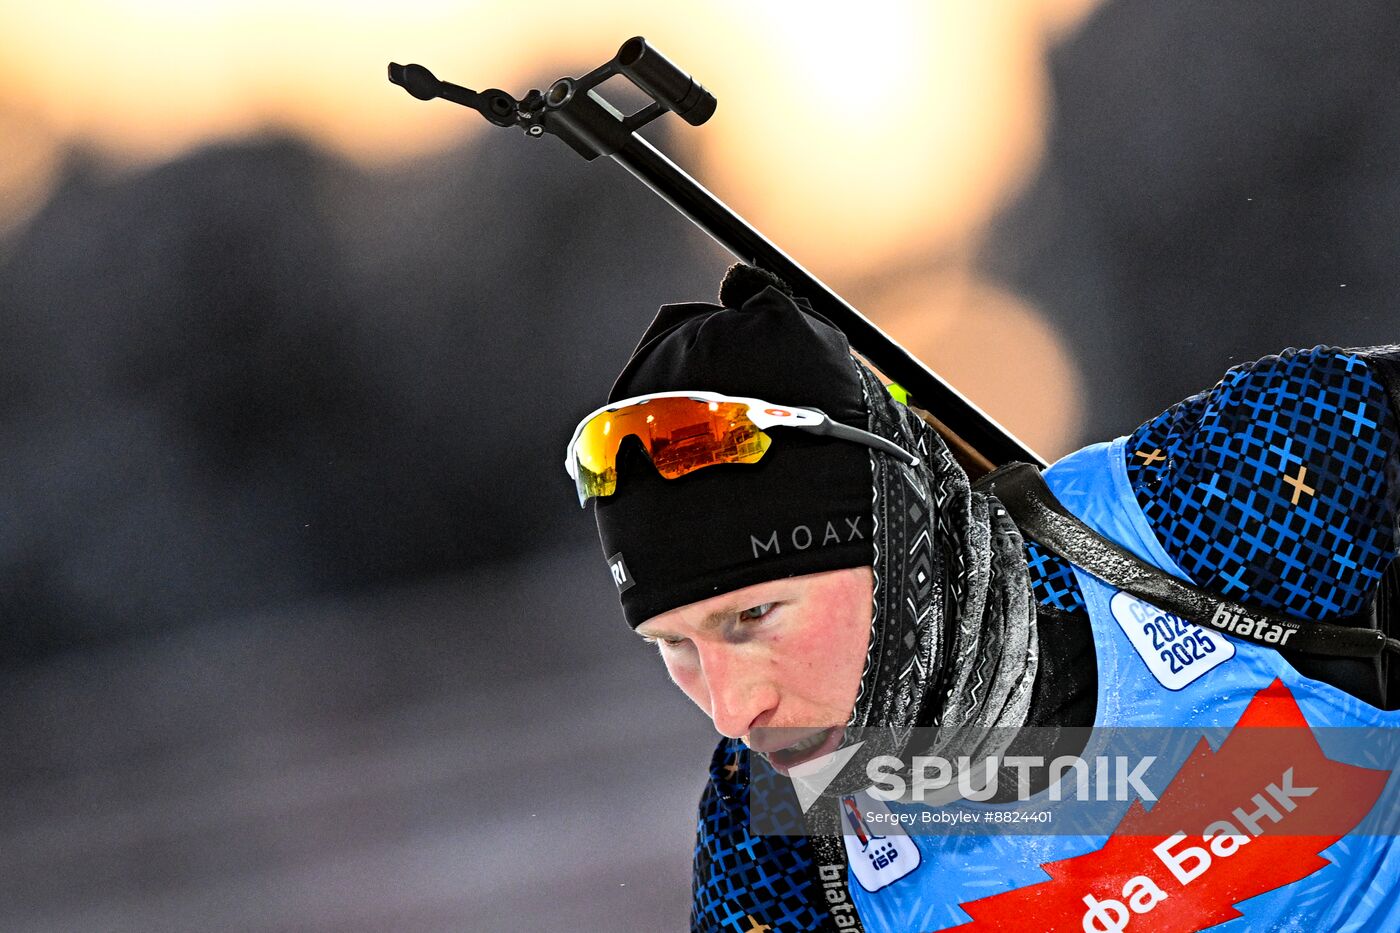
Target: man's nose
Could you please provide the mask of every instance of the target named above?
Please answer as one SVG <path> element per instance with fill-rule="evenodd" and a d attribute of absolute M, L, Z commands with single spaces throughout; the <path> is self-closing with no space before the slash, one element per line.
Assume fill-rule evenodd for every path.
<path fill-rule="evenodd" d="M 759 676 L 752 659 L 745 658 L 728 645 L 713 645 L 700 649 L 701 666 L 710 702 L 710 715 L 717 731 L 729 738 L 740 738 L 749 734 L 754 726 L 766 722 L 766 714 L 776 706 L 777 700 L 776 692 L 764 677 Z"/>

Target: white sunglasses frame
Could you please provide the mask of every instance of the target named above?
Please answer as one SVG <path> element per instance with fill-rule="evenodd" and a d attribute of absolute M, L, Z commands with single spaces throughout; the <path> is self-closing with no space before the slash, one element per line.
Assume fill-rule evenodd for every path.
<path fill-rule="evenodd" d="M 725 395 L 703 390 L 678 390 L 645 394 L 616 401 L 600 407 L 580 420 L 566 448 L 565 468 L 569 476 L 577 483 L 576 445 L 585 427 L 598 415 L 654 400 L 668 398 L 684 398 L 713 403 L 738 403 L 747 405 L 746 416 L 760 430 L 782 426 L 802 429 L 815 434 L 858 443 L 894 456 L 913 468 L 919 466 L 920 458 L 879 435 L 838 422 L 817 409 L 781 405 L 750 397 Z"/>

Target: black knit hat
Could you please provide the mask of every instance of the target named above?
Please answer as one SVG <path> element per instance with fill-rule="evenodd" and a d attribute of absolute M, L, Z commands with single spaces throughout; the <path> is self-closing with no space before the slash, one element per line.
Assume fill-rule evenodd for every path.
<path fill-rule="evenodd" d="M 759 463 L 710 466 L 670 481 L 661 477 L 635 438 L 625 439 L 619 454 L 617 491 L 596 501 L 596 517 L 604 553 L 612 565 L 626 619 L 633 628 L 659 613 L 722 593 L 777 578 L 865 565 L 873 563 L 870 450 L 863 446 L 779 427 L 771 429 L 772 445 Z M 848 425 L 866 429 L 868 417 L 858 372 L 844 335 L 772 276 L 746 265 L 731 267 L 720 292 L 721 305 L 690 303 L 663 306 L 613 387 L 609 401 L 660 391 L 701 390 L 750 397 L 786 406 L 815 408 Z"/>

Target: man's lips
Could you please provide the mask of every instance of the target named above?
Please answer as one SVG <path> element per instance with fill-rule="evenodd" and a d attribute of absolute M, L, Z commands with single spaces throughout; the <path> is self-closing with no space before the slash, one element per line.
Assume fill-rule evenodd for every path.
<path fill-rule="evenodd" d="M 810 732 L 795 739 L 788 736 L 775 737 L 749 747 L 763 755 L 779 773 L 786 775 L 789 769 L 803 762 L 829 754 L 839 747 L 845 731 L 843 727 L 836 726 Z"/>
<path fill-rule="evenodd" d="M 746 737 L 746 745 L 753 751 L 766 755 L 807 743 L 815 737 L 825 735 L 833 727 L 802 729 L 795 727 L 764 727 L 757 730 L 755 734 Z"/>

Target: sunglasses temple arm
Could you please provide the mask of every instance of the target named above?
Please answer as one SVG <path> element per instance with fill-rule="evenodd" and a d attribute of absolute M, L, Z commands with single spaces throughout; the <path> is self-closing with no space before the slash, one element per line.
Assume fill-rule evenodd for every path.
<path fill-rule="evenodd" d="M 814 433 L 861 444 L 879 450 L 900 460 L 912 467 L 919 466 L 920 458 L 894 443 L 871 432 L 855 428 L 833 420 L 828 416 L 819 424 L 808 428 Z"/>

